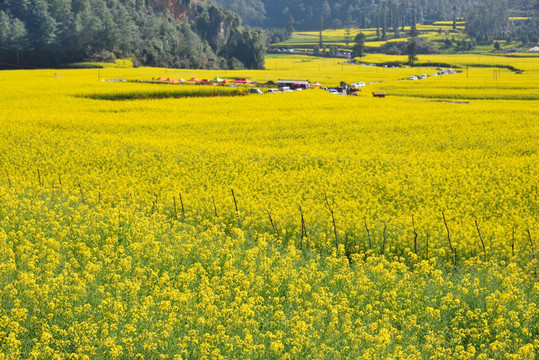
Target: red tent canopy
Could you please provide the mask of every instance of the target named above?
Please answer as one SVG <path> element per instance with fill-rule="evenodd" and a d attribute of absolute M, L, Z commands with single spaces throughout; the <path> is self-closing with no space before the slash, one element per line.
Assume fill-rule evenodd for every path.
<path fill-rule="evenodd" d="M 199 82 L 206 84 L 210 83 L 211 82 L 207 79 L 203 79 Z"/>
<path fill-rule="evenodd" d="M 155 80 L 160 81 L 165 81 L 165 79 L 161 77 L 159 77 Z"/>
<path fill-rule="evenodd" d="M 310 85 L 314 87 L 319 87 L 323 86 L 321 83 L 317 82 L 314 83 Z"/>
<path fill-rule="evenodd" d="M 236 79 L 231 81 L 234 83 L 236 83 L 247 84 L 252 83 L 252 81 L 247 79 Z"/>
<path fill-rule="evenodd" d="M 230 81 L 226 79 L 222 80 L 220 83 L 226 84 L 231 82 Z"/>
<path fill-rule="evenodd" d="M 200 80 L 194 77 L 188 80 L 190 82 L 200 82 Z"/>
<path fill-rule="evenodd" d="M 180 84 L 181 83 L 171 78 L 167 78 L 166 81 L 176 84 Z"/>

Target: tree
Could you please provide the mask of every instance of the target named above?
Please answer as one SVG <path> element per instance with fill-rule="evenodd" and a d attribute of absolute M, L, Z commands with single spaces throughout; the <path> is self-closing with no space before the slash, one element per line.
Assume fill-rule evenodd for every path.
<path fill-rule="evenodd" d="M 261 0 L 214 0 L 219 5 L 227 8 L 238 14 L 242 18 L 242 22 L 249 25 L 259 25 L 263 23 L 266 17 L 266 13 L 265 6 Z"/>
<path fill-rule="evenodd" d="M 367 5 L 368 7 L 366 0 L 363 0 L 361 3 L 361 28 L 366 28 L 367 26 Z"/>
<path fill-rule="evenodd" d="M 414 24 L 413 26 L 412 24 L 411 29 L 409 35 L 410 38 L 414 38 L 419 36 L 419 32 Z"/>
<path fill-rule="evenodd" d="M 354 41 L 355 43 L 352 50 L 352 56 L 353 58 L 357 57 L 362 58 L 364 55 L 365 49 L 365 45 L 366 37 L 364 33 L 360 32 L 355 37 Z"/>
<path fill-rule="evenodd" d="M 346 46 L 349 46 L 350 40 L 350 29 L 352 21 L 351 15 L 349 11 L 347 13 L 346 20 L 345 39 Z"/>
<path fill-rule="evenodd" d="M 387 6 L 384 2 L 384 5 L 382 13 L 383 25 L 382 26 L 382 39 L 383 41 L 387 40 Z"/>
<path fill-rule="evenodd" d="M 322 17 L 326 20 L 329 20 L 331 16 L 331 12 L 332 14 L 331 8 L 327 0 L 324 0 L 324 1 L 321 6 L 320 13 Z"/>
<path fill-rule="evenodd" d="M 292 34 L 293 33 L 295 29 L 294 28 L 294 19 L 291 14 L 288 19 L 286 27 L 286 32 L 287 30 L 288 34 Z"/>
<path fill-rule="evenodd" d="M 455 32 L 456 29 L 456 11 L 457 9 L 455 3 L 452 8 L 453 12 L 453 25 L 452 27 Z"/>
<path fill-rule="evenodd" d="M 240 41 L 237 48 L 233 49 L 234 57 L 241 61 L 245 67 L 253 69 L 264 69 L 265 51 L 265 45 L 266 41 L 265 34 L 261 29 L 254 29 L 247 27 L 243 29 L 240 35 Z"/>
<path fill-rule="evenodd" d="M 0 52 L 4 52 L 20 66 L 20 58 L 21 52 L 25 50 L 29 47 L 29 43 L 27 35 L 27 31 L 23 22 L 16 18 L 11 17 L 3 11 L 0 11 Z"/>
<path fill-rule="evenodd" d="M 0 11 L 0 47 L 6 45 L 9 39 L 11 26 L 11 20 L 8 14 L 7 15 L 4 11 Z"/>
<path fill-rule="evenodd" d="M 51 44 L 55 41 L 57 33 L 57 21 L 48 13 L 47 4 L 45 0 L 34 0 L 34 6 L 30 14 L 31 17 L 29 23 L 32 33 L 32 37 L 37 47 L 45 47 Z"/>
<path fill-rule="evenodd" d="M 319 33 L 319 45 L 321 49 L 323 46 L 323 17 L 321 14 L 319 17 L 319 26 L 320 24 Z"/>
<path fill-rule="evenodd" d="M 408 39 L 407 48 L 407 53 L 410 64 L 413 66 L 415 60 L 417 60 L 417 55 L 419 48 L 418 39 L 418 32 L 415 26 L 416 25 L 413 25 L 410 32 L 410 38 Z"/>
<path fill-rule="evenodd" d="M 12 48 L 16 52 L 17 65 L 20 65 L 20 60 L 21 52 L 29 47 L 29 42 L 27 36 L 27 32 L 25 26 L 23 22 L 17 19 L 13 19 L 12 24 L 11 22 L 10 40 Z"/>
<path fill-rule="evenodd" d="M 213 68 L 218 66 L 235 67 L 264 68 L 265 32 L 242 26 L 238 15 L 209 1 L 173 0 L 0 0 L 0 66 L 7 67 L 23 66 L 28 67 L 42 67 L 57 66 L 75 62 L 112 60 L 119 56 L 131 56 L 137 65 Z M 253 5 L 262 4 L 261 0 L 249 0 Z M 183 17 L 178 16 L 184 10 Z M 240 2 L 245 0 L 230 0 Z"/>
<path fill-rule="evenodd" d="M 342 23 L 341 20 L 336 18 L 332 22 L 332 28 L 335 29 L 340 29 L 342 27 Z"/>
<path fill-rule="evenodd" d="M 466 26 L 466 32 L 477 40 L 487 40 L 502 33 L 506 28 L 508 24 L 508 6 L 506 0 L 485 0 L 485 1 L 471 8 L 467 15 Z"/>

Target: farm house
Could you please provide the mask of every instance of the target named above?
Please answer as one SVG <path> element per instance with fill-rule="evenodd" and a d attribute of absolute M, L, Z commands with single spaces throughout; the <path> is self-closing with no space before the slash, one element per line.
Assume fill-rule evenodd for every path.
<path fill-rule="evenodd" d="M 278 79 L 277 84 L 279 88 L 288 87 L 291 89 L 296 89 L 300 88 L 305 89 L 309 89 L 310 87 L 310 82 L 307 80 L 279 80 Z"/>

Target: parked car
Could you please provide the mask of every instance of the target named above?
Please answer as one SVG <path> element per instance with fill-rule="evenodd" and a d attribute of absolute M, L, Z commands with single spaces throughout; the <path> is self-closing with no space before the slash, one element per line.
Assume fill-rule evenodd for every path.
<path fill-rule="evenodd" d="M 340 90 L 335 88 L 332 88 L 328 89 L 328 91 L 330 94 L 340 95 L 343 95 L 343 92 L 339 91 Z"/>
<path fill-rule="evenodd" d="M 353 83 L 350 85 L 351 89 L 356 89 L 356 90 L 362 87 L 364 87 L 367 85 L 363 82 L 355 82 L 357 83 Z"/>
<path fill-rule="evenodd" d="M 416 76 L 412 76 L 408 79 L 411 80 L 418 80 L 418 77 Z"/>
<path fill-rule="evenodd" d="M 423 74 L 419 76 L 419 79 L 426 79 L 427 77 L 427 75 L 425 74 Z"/>
<path fill-rule="evenodd" d="M 250 88 L 248 92 L 250 93 L 257 94 L 263 94 L 263 91 L 261 89 L 257 88 Z"/>

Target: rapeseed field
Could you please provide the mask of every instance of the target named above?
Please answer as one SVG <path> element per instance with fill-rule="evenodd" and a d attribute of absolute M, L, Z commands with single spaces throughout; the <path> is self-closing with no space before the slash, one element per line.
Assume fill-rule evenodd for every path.
<path fill-rule="evenodd" d="M 355 36 L 361 32 L 366 36 L 366 46 L 373 48 L 377 48 L 389 42 L 400 41 L 407 41 L 407 37 L 411 30 L 411 26 L 400 28 L 398 37 L 387 40 L 380 40 L 380 29 L 372 28 L 355 29 L 351 28 L 349 29 L 344 28 L 338 29 L 325 29 L 322 33 L 322 37 L 323 45 L 328 46 L 332 45 L 341 46 L 347 46 L 354 41 Z M 462 33 L 453 30 L 453 21 L 438 21 L 431 25 L 418 24 L 416 28 L 420 33 L 420 37 L 427 38 L 431 40 L 442 40 L 448 37 L 448 35 L 462 37 Z M 290 38 L 274 45 L 283 47 L 292 46 L 308 46 L 312 52 L 312 47 L 320 44 L 320 31 L 296 31 Z M 466 24 L 462 21 L 458 21 L 455 28 L 459 30 L 464 30 Z M 517 20 L 520 18 L 512 18 Z"/>
<path fill-rule="evenodd" d="M 13 71 L 0 72 L 0 288 L 0 359 L 527 359 L 536 359 L 539 353 L 538 216 L 538 123 L 539 66 L 536 58 L 461 55 L 419 58 L 424 68 L 390 68 L 345 64 L 338 60 L 303 57 L 268 57 L 265 71 L 227 71 L 113 67 L 101 69 Z M 336 96 L 319 89 L 262 95 L 218 96 L 210 87 L 151 83 L 156 78 L 216 78 L 257 80 L 308 79 L 331 87 L 342 81 L 368 83 L 358 96 Z M 453 64 L 458 73 L 433 77 L 439 63 Z M 368 55 L 365 62 L 380 63 L 395 59 L 384 55 Z M 403 80 L 424 72 L 430 77 L 420 81 Z M 371 91 L 386 91 L 386 98 L 372 98 Z M 518 75 L 501 64 L 522 70 Z M 180 97 L 195 92 L 204 96 Z"/>

